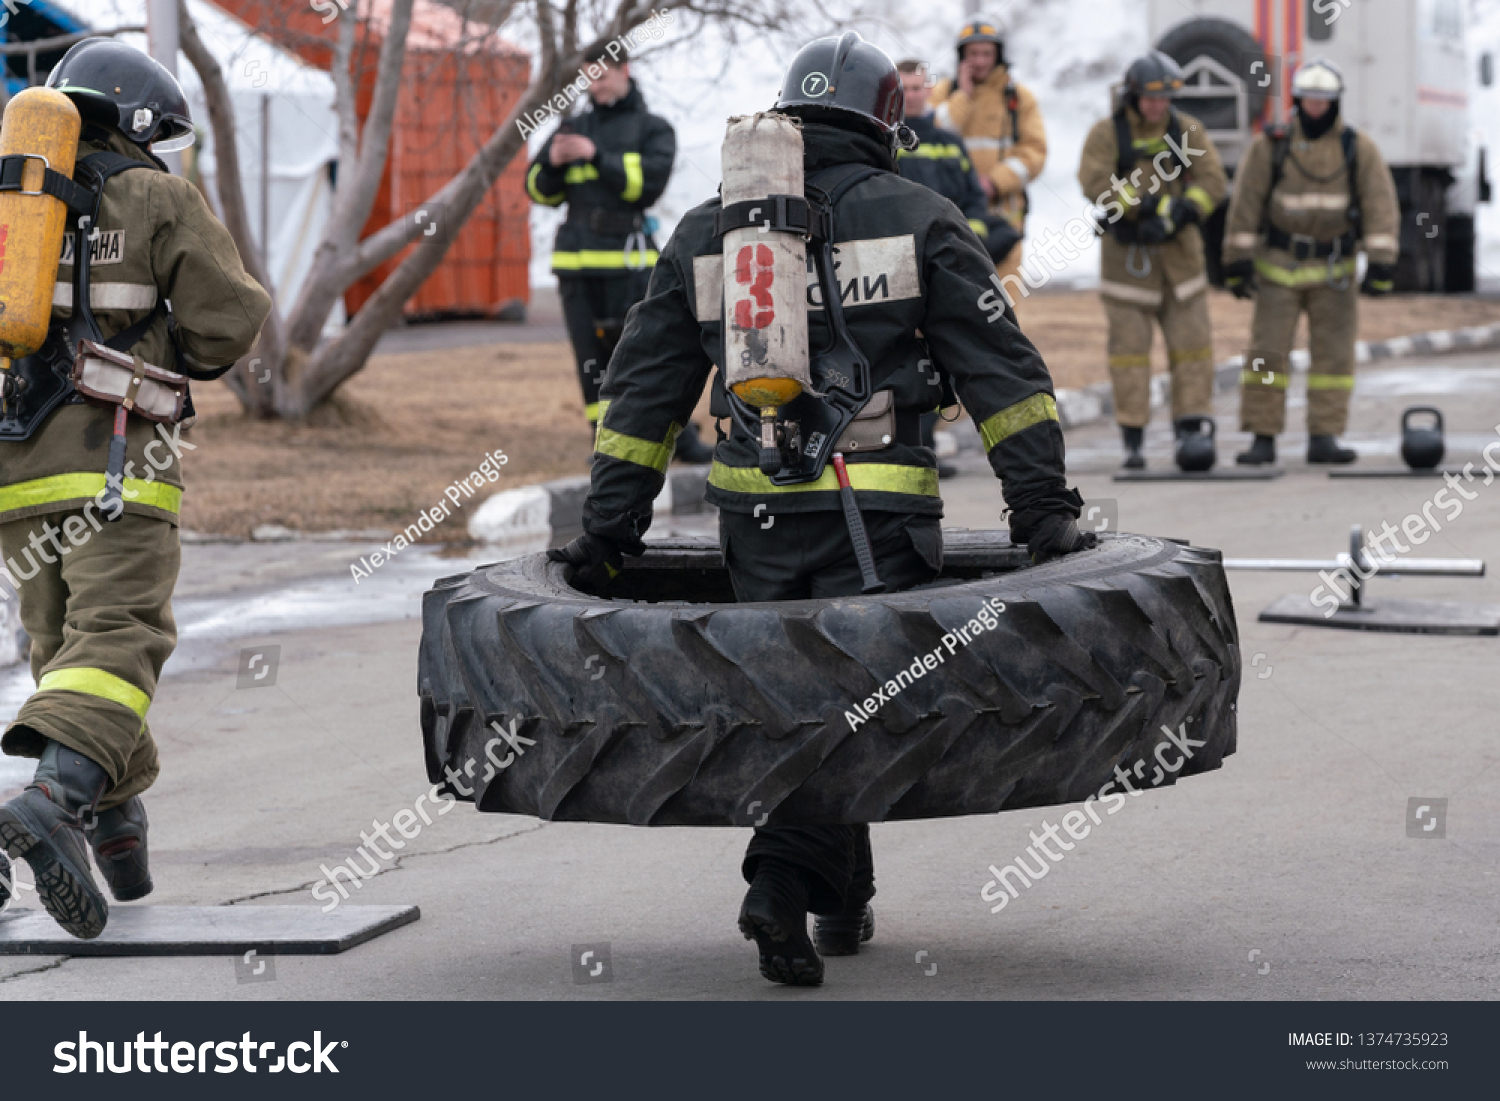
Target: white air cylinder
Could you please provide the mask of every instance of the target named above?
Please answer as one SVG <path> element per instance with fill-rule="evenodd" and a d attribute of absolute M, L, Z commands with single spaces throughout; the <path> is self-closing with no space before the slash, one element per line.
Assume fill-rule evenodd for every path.
<path fill-rule="evenodd" d="M 802 236 L 768 229 L 764 223 L 726 232 L 723 243 L 724 299 L 723 321 L 726 341 L 726 379 L 729 389 L 752 406 L 767 411 L 787 403 L 811 387 L 806 296 L 806 248 Z M 730 118 L 722 151 L 722 203 L 726 205 L 778 195 L 803 196 L 803 145 L 799 127 L 793 118 L 775 112 Z M 770 221 L 774 209 L 768 201 L 765 218 Z"/>

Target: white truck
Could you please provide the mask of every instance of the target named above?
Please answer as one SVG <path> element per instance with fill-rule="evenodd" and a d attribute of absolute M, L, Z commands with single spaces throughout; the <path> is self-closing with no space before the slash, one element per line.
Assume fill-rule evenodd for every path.
<path fill-rule="evenodd" d="M 1186 82 L 1181 106 L 1204 121 L 1231 174 L 1254 136 L 1267 124 L 1285 121 L 1291 114 L 1290 82 L 1298 63 L 1323 57 L 1342 69 L 1347 89 L 1340 106 L 1346 121 L 1374 138 L 1391 168 L 1402 208 L 1401 252 L 1396 278 L 1398 291 L 1469 292 L 1475 287 L 1474 204 L 1490 200 L 1485 148 L 1471 127 L 1470 72 L 1474 64 L 1479 85 L 1489 86 L 1493 61 L 1487 53 L 1471 60 L 1465 37 L 1465 0 L 1149 0 L 1150 40 L 1184 67 Z M 1207 227 L 1210 261 L 1216 270 L 1225 206 Z"/>

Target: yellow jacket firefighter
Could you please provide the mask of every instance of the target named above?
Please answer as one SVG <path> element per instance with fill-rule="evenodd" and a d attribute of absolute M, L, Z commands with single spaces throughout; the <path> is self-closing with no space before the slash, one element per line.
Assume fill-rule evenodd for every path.
<path fill-rule="evenodd" d="M 960 132 L 967 146 L 975 169 L 994 184 L 997 196 L 991 204 L 991 212 L 1003 214 L 1018 226 L 1024 214 L 1023 191 L 1042 172 L 1046 161 L 1047 145 L 1043 119 L 1034 95 L 1026 87 L 1012 82 L 1006 65 L 998 65 L 971 95 L 957 89 L 951 80 L 940 81 L 933 93 L 937 125 Z"/>

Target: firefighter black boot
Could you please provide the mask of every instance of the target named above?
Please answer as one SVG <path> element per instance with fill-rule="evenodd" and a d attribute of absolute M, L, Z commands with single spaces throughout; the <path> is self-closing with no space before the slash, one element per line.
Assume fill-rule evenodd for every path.
<path fill-rule="evenodd" d="M 0 807 L 0 844 L 11 857 L 23 859 L 30 865 L 39 899 L 49 914 L 72 936 L 90 940 L 102 934 L 108 918 L 108 902 L 92 880 L 83 830 L 84 820 L 92 821 L 96 805 L 110 784 L 104 769 L 88 757 L 49 740 L 31 784 L 19 796 Z"/>
<path fill-rule="evenodd" d="M 869 902 L 875 893 L 873 859 L 868 826 L 862 826 L 854 842 L 850 883 L 843 896 L 844 907 L 836 913 L 818 915 L 815 919 L 815 945 L 819 953 L 825 956 L 845 956 L 858 954 L 861 944 L 871 940 L 875 932 L 874 914 Z"/>
<path fill-rule="evenodd" d="M 97 866 L 109 887 L 114 899 L 121 902 L 138 900 L 152 892 L 154 886 L 149 872 L 147 838 L 147 816 L 141 799 L 137 796 L 114 808 L 98 812 L 91 822 L 85 822 L 85 834 L 93 850 Z"/>
<path fill-rule="evenodd" d="M 1276 460 L 1275 436 L 1256 434 L 1250 450 L 1236 455 L 1236 462 L 1241 465 L 1261 465 L 1274 464 Z"/>
<path fill-rule="evenodd" d="M 763 856 L 759 861 L 739 917 L 739 927 L 746 939 L 755 939 L 758 948 L 760 973 L 769 981 L 792 985 L 817 985 L 823 982 L 824 965 L 807 934 L 807 910 L 809 890 L 800 870 L 793 864 Z"/>
<path fill-rule="evenodd" d="M 677 461 L 693 464 L 705 464 L 713 462 L 714 449 L 701 441 L 695 424 L 689 421 L 677 438 L 674 457 Z"/>
<path fill-rule="evenodd" d="M 1352 449 L 1340 446 L 1333 435 L 1314 435 L 1309 438 L 1307 461 L 1311 464 L 1349 464 L 1356 461 L 1357 453 Z"/>
<path fill-rule="evenodd" d="M 1122 465 L 1124 469 L 1144 469 L 1146 464 L 1141 452 L 1143 444 L 1144 431 L 1142 427 L 1121 426 L 1123 442 L 1126 454 L 1124 461 Z"/>

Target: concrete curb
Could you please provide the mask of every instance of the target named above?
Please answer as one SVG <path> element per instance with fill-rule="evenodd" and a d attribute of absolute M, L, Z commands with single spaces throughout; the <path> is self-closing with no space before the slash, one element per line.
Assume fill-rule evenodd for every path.
<path fill-rule="evenodd" d="M 484 501 L 471 518 L 467 528 L 471 537 L 486 544 L 501 545 L 564 541 L 582 533 L 581 519 L 584 502 L 590 487 L 589 475 L 579 475 L 501 491 Z M 709 507 L 704 500 L 710 465 L 669 466 L 662 493 L 654 501 L 654 514 L 688 515 L 700 513 Z"/>

